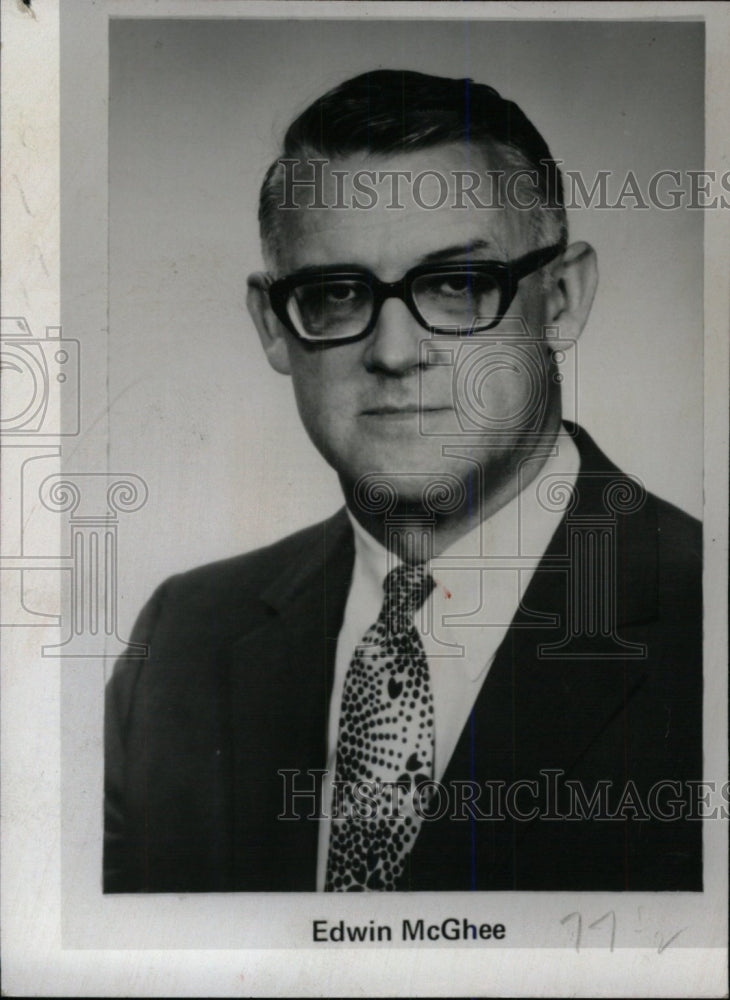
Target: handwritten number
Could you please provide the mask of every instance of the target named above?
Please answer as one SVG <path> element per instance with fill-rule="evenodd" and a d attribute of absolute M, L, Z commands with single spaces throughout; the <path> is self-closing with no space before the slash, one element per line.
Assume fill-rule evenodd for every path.
<path fill-rule="evenodd" d="M 588 925 L 588 930 L 592 930 L 598 927 L 610 918 L 610 933 L 609 950 L 613 953 L 615 946 L 617 923 L 615 911 L 610 910 Z M 575 950 L 579 953 L 582 940 L 582 913 L 575 911 L 562 918 L 561 923 L 564 927 L 570 921 L 574 921 L 575 931 Z M 680 929 L 665 940 L 662 931 L 654 931 L 654 939 L 658 946 L 657 953 L 662 954 L 688 927 Z M 639 923 L 642 919 L 641 907 L 639 908 Z"/>
<path fill-rule="evenodd" d="M 567 921 L 571 920 L 573 918 L 577 918 L 576 929 L 576 937 L 575 944 L 576 952 L 579 952 L 581 939 L 582 927 L 582 918 L 581 914 L 577 912 L 573 912 L 564 917 L 561 921 L 561 924 L 565 925 Z"/>
<path fill-rule="evenodd" d="M 596 927 L 609 917 L 611 918 L 610 952 L 613 952 L 615 943 L 616 921 L 615 911 L 609 911 L 588 926 L 590 930 Z"/>

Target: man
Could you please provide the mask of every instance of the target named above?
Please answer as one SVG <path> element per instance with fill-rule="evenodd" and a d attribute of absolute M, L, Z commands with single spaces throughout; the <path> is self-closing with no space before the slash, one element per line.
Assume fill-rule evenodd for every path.
<path fill-rule="evenodd" d="M 544 141 L 521 111 L 489 87 L 406 72 L 378 71 L 352 79 L 319 99 L 293 123 L 262 187 L 259 213 L 266 270 L 249 278 L 249 309 L 273 369 L 291 377 L 301 418 L 315 446 L 338 473 L 347 508 L 326 521 L 258 551 L 165 582 L 140 616 L 133 638 L 150 649 L 147 659 L 122 658 L 107 689 L 105 891 L 537 889 L 701 890 L 701 829 L 685 796 L 701 775 L 701 544 L 698 524 L 616 469 L 580 428 L 561 419 L 561 371 L 588 318 L 597 280 L 595 253 L 586 243 L 568 243 L 560 173 Z"/>

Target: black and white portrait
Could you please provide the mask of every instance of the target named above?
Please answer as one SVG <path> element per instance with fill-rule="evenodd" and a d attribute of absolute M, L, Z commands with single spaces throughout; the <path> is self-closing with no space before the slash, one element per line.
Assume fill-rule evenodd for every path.
<path fill-rule="evenodd" d="M 727 495 L 728 286 L 727 13 L 720 4 L 573 5 L 183 0 L 70 0 L 62 5 L 8 2 L 3 9 L 2 611 L 3 667 L 3 987 L 20 995 L 506 995 L 718 995 L 727 957 Z"/>
<path fill-rule="evenodd" d="M 508 70 L 487 55 L 506 26 L 423 25 L 423 59 L 404 56 L 381 24 L 362 28 L 379 47 L 364 57 L 343 25 L 324 26 L 343 68 L 305 58 L 306 46 L 323 47 L 319 25 L 214 23 L 112 26 L 110 262 L 112 341 L 128 356 L 126 329 L 154 358 L 155 391 L 142 374 L 123 405 L 134 449 L 144 439 L 155 461 L 175 465 L 178 486 L 146 469 L 149 492 L 168 505 L 177 489 L 193 489 L 201 508 L 193 525 L 168 514 L 180 570 L 153 588 L 107 690 L 105 891 L 702 890 L 702 832 L 690 786 L 702 777 L 701 527 L 695 516 L 698 485 L 699 406 L 701 218 L 690 206 L 702 134 L 678 128 L 669 160 L 660 160 L 633 121 L 639 99 L 611 73 L 611 90 L 576 107 L 570 68 L 548 59 L 558 26 L 544 33 L 538 58 Z M 276 103 L 255 61 L 296 50 Z M 680 489 L 653 489 L 652 476 L 680 452 L 691 477 Z M 627 122 L 623 152 L 602 165 L 600 137 L 606 120 Z M 223 557 L 194 568 L 197 532 L 207 517 Z M 316 475 L 301 473 L 312 444 L 329 468 L 328 510 Z M 221 516 L 222 504 L 240 535 L 252 517 L 262 527 L 240 553 Z M 700 63 L 684 69 L 687 122 L 701 89 Z M 659 35 L 667 53 L 702 31 L 666 24 Z M 195 442 L 202 402 L 217 419 L 216 440 Z M 660 249 L 682 224 L 683 259 Z M 255 425 L 250 402 L 270 392 L 276 397 Z M 636 29 L 634 55 L 655 45 L 649 28 Z M 622 443 L 656 434 L 641 459 Z M 605 216 L 605 235 L 582 223 L 584 213 Z M 167 393 L 185 425 L 170 433 Z M 680 406 L 681 443 L 664 422 Z M 590 134 L 591 157 L 574 154 Z M 638 277 L 636 290 L 626 288 L 626 267 Z M 663 379 L 674 368 L 678 397 Z"/>

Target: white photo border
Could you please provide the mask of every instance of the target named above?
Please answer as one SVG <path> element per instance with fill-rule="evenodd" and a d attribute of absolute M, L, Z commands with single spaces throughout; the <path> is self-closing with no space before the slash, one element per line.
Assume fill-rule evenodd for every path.
<path fill-rule="evenodd" d="M 2 724 L 2 942 L 5 992 L 12 995 L 336 995 L 570 995 L 719 996 L 726 992 L 727 822 L 705 823 L 706 888 L 703 894 L 617 894 L 495 893 L 476 900 L 449 893 L 328 899 L 308 894 L 248 894 L 103 897 L 100 890 L 101 815 L 93 825 L 102 769 L 99 722 L 84 733 L 71 729 L 62 708 L 75 700 L 97 704 L 104 671 L 89 694 L 90 663 L 40 655 L 59 640 L 58 623 L 50 618 L 48 626 L 4 629 Z M 62 219 L 72 225 L 74 204 L 59 204 L 59 154 L 66 137 L 60 132 L 59 73 L 65 14 L 58 3 L 3 1 L 3 317 L 24 316 L 32 332 L 59 326 L 65 287 L 81 287 L 59 254 Z M 72 0 L 76 22 L 82 13 L 89 75 L 87 103 L 78 108 L 74 139 L 107 150 L 106 42 L 109 18 L 357 18 L 700 19 L 706 22 L 706 165 L 727 164 L 729 149 L 723 127 L 728 91 L 729 9 L 714 4 L 430 4 L 427 9 L 406 3 L 250 3 L 220 0 Z M 730 298 L 727 211 L 705 213 L 705 684 L 706 774 L 727 781 L 726 732 L 728 305 Z M 348 949 L 312 946 L 312 919 L 363 914 L 377 923 L 430 913 L 510 924 L 515 933 L 509 947 L 484 949 L 446 946 Z M 637 946 L 609 948 L 605 924 L 578 949 L 563 919 L 579 911 L 586 927 L 613 911 L 636 923 L 638 908 L 644 908 Z M 85 276 L 89 314 L 106 320 L 107 298 L 105 225 L 100 225 L 96 242 L 74 266 Z M 60 434 L 43 439 L 44 457 L 57 460 L 73 451 L 78 468 L 96 456 L 94 435 L 64 439 L 60 412 L 53 413 Z M 52 554 L 63 555 L 58 522 L 47 539 L 48 571 L 34 595 L 38 607 L 59 607 L 65 575 L 54 570 Z M 106 175 L 91 156 L 88 175 L 81 174 L 75 196 L 107 218 Z M 3 440 L 4 473 L 18 462 L 17 444 Z M 105 366 L 102 346 L 98 356 L 84 354 L 83 364 Z M 4 501 L 17 501 L 4 478 Z M 272 928 L 263 948 L 258 930 Z M 680 929 L 683 935 L 672 948 L 668 939 Z"/>

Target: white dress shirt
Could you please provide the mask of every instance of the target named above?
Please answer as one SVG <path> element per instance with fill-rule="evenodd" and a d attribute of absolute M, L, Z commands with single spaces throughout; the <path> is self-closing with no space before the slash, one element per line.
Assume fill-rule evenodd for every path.
<path fill-rule="evenodd" d="M 562 430 L 542 468 L 526 487 L 488 519 L 473 528 L 428 565 L 437 587 L 413 620 L 427 654 L 434 704 L 435 738 L 434 780 L 441 780 L 484 681 L 535 570 L 563 516 L 570 497 L 570 489 L 555 490 L 548 505 L 545 501 L 546 477 L 556 477 L 555 482 L 574 484 L 581 460 L 573 440 Z M 330 830 L 331 789 L 335 774 L 340 708 L 345 678 L 355 648 L 379 614 L 384 598 L 383 581 L 388 571 L 400 563 L 349 514 L 354 533 L 355 557 L 353 573 L 336 651 L 334 680 L 329 711 L 327 771 L 322 785 L 323 818 L 320 822 L 317 871 L 317 891 L 324 890 Z M 522 478 L 530 478 L 527 466 Z"/>

